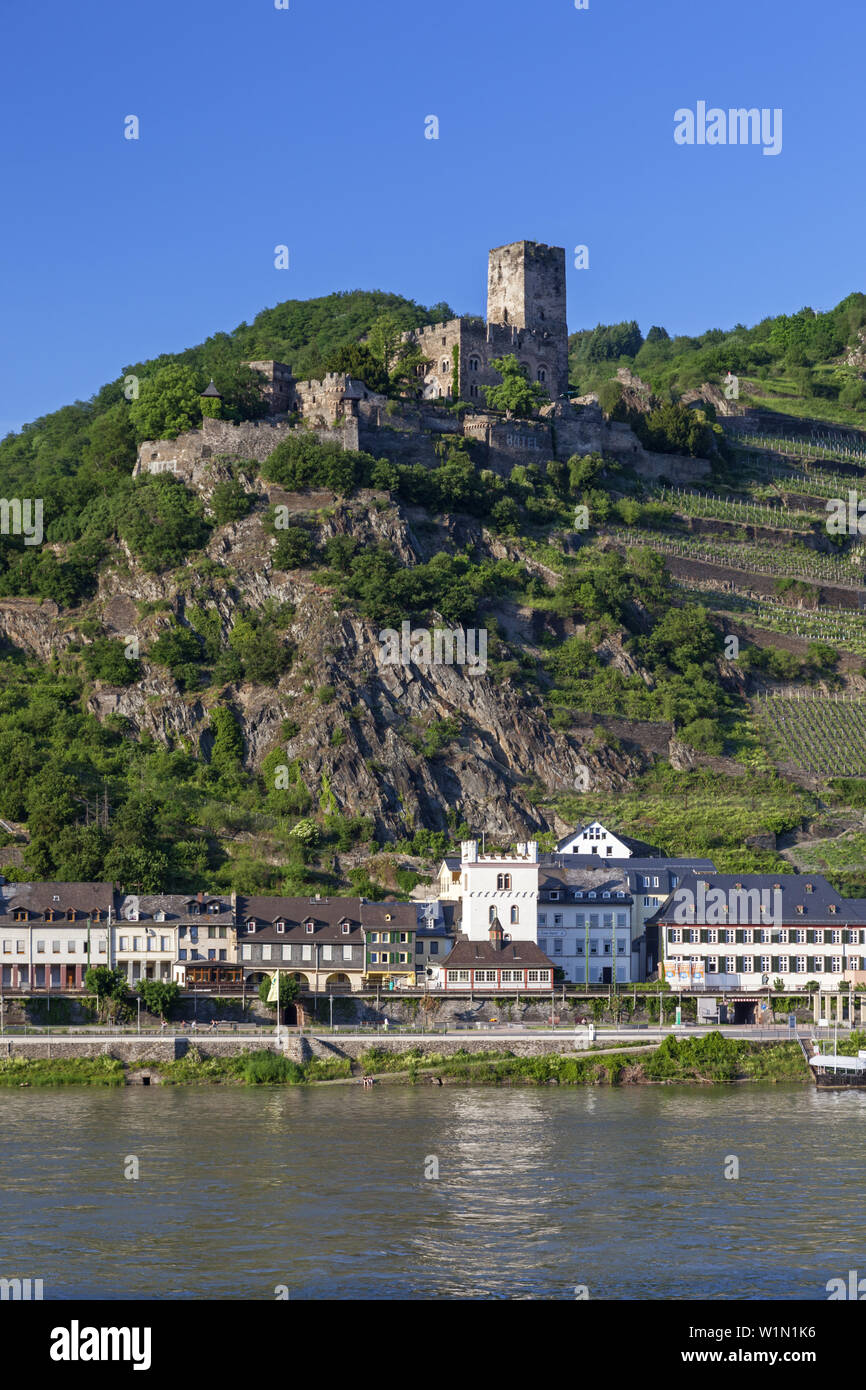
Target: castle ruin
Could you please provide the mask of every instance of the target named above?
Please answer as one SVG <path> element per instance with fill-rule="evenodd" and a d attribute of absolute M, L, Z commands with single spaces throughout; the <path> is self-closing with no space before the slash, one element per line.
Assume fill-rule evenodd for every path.
<path fill-rule="evenodd" d="M 413 330 L 404 336 L 422 351 L 420 400 L 395 401 L 343 373 L 330 373 L 320 380 L 296 380 L 289 365 L 270 360 L 247 363 L 260 374 L 269 414 L 263 419 L 236 424 L 205 416 L 201 428 L 170 440 L 145 441 L 140 447 L 133 475 L 171 471 L 197 486 L 207 461 L 219 457 L 264 461 L 282 439 L 298 429 L 312 431 L 319 439 L 401 462 L 437 463 L 436 440 L 448 435 L 466 438 L 479 464 L 507 474 L 515 464 L 598 452 L 626 461 L 646 475 L 681 481 L 709 472 L 709 465 L 697 460 L 645 452 L 629 426 L 605 421 L 598 406 L 571 404 L 568 399 L 568 349 L 565 248 L 521 240 L 489 251 L 486 322 L 467 316 Z M 491 362 L 512 353 L 530 378 L 545 390 L 551 399 L 534 420 L 513 420 L 487 408 L 484 389 L 501 381 Z M 469 406 L 459 417 L 445 406 L 454 399 L 455 372 L 458 398 Z"/>

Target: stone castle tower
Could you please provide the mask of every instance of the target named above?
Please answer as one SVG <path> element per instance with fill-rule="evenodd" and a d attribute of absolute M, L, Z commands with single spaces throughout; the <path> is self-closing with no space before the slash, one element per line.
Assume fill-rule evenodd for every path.
<path fill-rule="evenodd" d="M 564 249 L 523 241 L 490 250 L 488 269 L 487 319 L 489 324 L 510 324 L 518 329 L 567 335 L 566 312 L 565 254 Z"/>
<path fill-rule="evenodd" d="M 568 397 L 568 349 L 566 307 L 566 268 L 565 249 L 531 241 L 520 241 L 490 250 L 488 267 L 487 321 L 461 317 L 442 324 L 429 325 L 411 333 L 428 362 L 419 369 L 424 400 L 452 399 L 456 391 L 460 399 L 481 408 L 486 404 L 485 387 L 498 385 L 500 376 L 491 365 L 496 358 L 515 354 L 530 379 L 540 385 L 556 405 Z M 341 374 L 330 374 L 321 381 L 296 381 L 289 365 L 269 360 L 246 363 L 261 374 L 271 417 L 295 412 L 310 424 L 342 426 L 357 415 L 360 403 L 369 393 L 363 382 L 353 382 Z"/>
<path fill-rule="evenodd" d="M 484 405 L 484 387 L 497 384 L 499 377 L 490 364 L 495 358 L 514 353 L 531 379 L 539 383 L 556 403 L 568 392 L 568 360 L 565 249 L 529 241 L 521 241 L 490 250 L 488 266 L 487 322 L 459 319 L 421 329 L 416 335 L 419 347 L 432 362 L 424 377 L 423 393 L 426 399 L 446 398 L 453 394 L 454 349 L 457 353 L 459 395 L 463 400 Z"/>

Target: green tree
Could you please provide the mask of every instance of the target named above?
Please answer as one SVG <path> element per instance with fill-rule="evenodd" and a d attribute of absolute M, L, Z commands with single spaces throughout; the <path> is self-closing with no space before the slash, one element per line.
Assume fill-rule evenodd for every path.
<path fill-rule="evenodd" d="M 291 526 L 280 531 L 277 536 L 277 543 L 273 551 L 273 561 L 275 569 L 287 571 L 309 565 L 313 555 L 313 545 L 310 535 L 302 526 Z"/>
<path fill-rule="evenodd" d="M 105 966 L 88 967 L 85 973 L 84 982 L 85 990 L 96 996 L 100 1016 L 110 1016 L 115 1013 L 119 1004 L 123 1001 L 128 989 L 127 977 L 123 971 Z"/>
<path fill-rule="evenodd" d="M 125 401 L 118 403 L 103 414 L 96 416 L 88 428 L 88 439 L 82 450 L 82 462 L 85 467 L 102 473 L 102 482 L 104 487 L 106 473 L 129 474 L 136 458 L 136 439 L 129 406 Z"/>
<path fill-rule="evenodd" d="M 134 480 L 131 492 L 118 501 L 116 509 L 116 528 L 146 570 L 155 572 L 181 564 L 189 553 L 205 544 L 211 531 L 204 519 L 202 500 L 187 489 L 179 479 L 164 474 Z"/>
<path fill-rule="evenodd" d="M 138 399 L 130 402 L 130 415 L 138 440 L 172 438 L 185 431 L 199 427 L 201 420 L 200 388 L 195 372 L 191 367 L 178 363 L 171 363 L 158 370 L 140 384 Z"/>
<path fill-rule="evenodd" d="M 171 1014 L 180 997 L 180 987 L 175 981 L 143 980 L 139 982 L 138 989 L 145 1007 L 149 1013 L 165 1018 Z"/>
<path fill-rule="evenodd" d="M 375 360 L 380 363 L 384 371 L 390 375 L 391 364 L 397 355 L 405 326 L 395 313 L 386 313 L 378 316 L 372 325 L 367 336 L 366 347 Z"/>
<path fill-rule="evenodd" d="M 243 757 L 243 736 L 234 713 L 228 706 L 214 706 L 211 711 L 210 730 L 213 736 L 213 745 L 211 751 L 211 766 L 219 772 L 233 772 L 239 767 Z"/>
<path fill-rule="evenodd" d="M 106 877 L 120 883 L 124 891 L 150 894 L 166 891 L 170 876 L 170 862 L 167 853 L 159 848 L 147 845 L 135 846 L 115 844 L 105 857 L 104 870 Z"/>
<path fill-rule="evenodd" d="M 139 660 L 126 657 L 126 645 L 123 641 L 106 638 L 97 638 L 93 643 L 82 650 L 82 660 L 89 676 L 113 685 L 129 685 L 141 679 L 141 665 Z"/>
<path fill-rule="evenodd" d="M 239 480 L 227 478 L 216 485 L 211 496 L 211 506 L 217 525 L 223 525 L 243 519 L 250 511 L 253 501 L 252 496 L 246 492 Z"/>
<path fill-rule="evenodd" d="M 248 613 L 236 620 L 228 639 L 230 649 L 242 660 L 244 677 L 250 681 L 263 684 L 276 684 L 284 671 L 291 665 L 292 649 L 284 643 L 276 629 L 275 621 L 260 613 Z"/>
<path fill-rule="evenodd" d="M 381 360 L 375 356 L 368 345 L 356 343 L 342 345 L 326 358 L 325 367 L 328 372 L 344 373 L 355 379 L 363 381 L 370 391 L 385 394 L 389 388 L 389 374 L 383 365 Z"/>
<path fill-rule="evenodd" d="M 298 980 L 284 971 L 279 971 L 279 1004 L 281 1009 L 296 1001 L 300 993 L 300 984 Z M 276 1009 L 276 1002 L 269 1002 L 267 997 L 270 992 L 273 976 L 262 979 L 259 985 L 259 998 L 270 1008 Z"/>
<path fill-rule="evenodd" d="M 151 660 L 168 668 L 172 676 L 182 689 L 196 688 L 200 683 L 200 671 L 199 664 L 204 656 L 203 645 L 199 637 L 189 629 L 175 622 L 173 626 L 163 629 L 157 639 L 152 645 L 148 654 Z"/>
<path fill-rule="evenodd" d="M 537 383 L 531 383 L 527 373 L 513 353 L 491 361 L 490 367 L 501 375 L 501 383 L 495 386 L 483 388 L 489 406 L 493 409 L 505 411 L 516 417 L 529 417 L 535 414 L 539 407 L 549 400 L 548 393 Z"/>

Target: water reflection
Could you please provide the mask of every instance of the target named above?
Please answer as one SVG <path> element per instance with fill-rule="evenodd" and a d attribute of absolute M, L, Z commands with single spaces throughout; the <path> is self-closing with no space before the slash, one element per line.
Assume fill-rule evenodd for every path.
<path fill-rule="evenodd" d="M 4 1094 L 0 1146 L 0 1270 L 44 1278 L 47 1297 L 273 1298 L 276 1284 L 288 1284 L 292 1298 L 573 1298 L 575 1285 L 587 1284 L 591 1298 L 824 1298 L 826 1280 L 866 1266 L 866 1234 L 860 1214 L 866 1096 L 787 1086 L 562 1090 L 382 1087 L 251 1091 L 158 1089 L 99 1092 L 60 1090 Z M 139 1158 L 140 1180 L 124 1179 L 124 1159 Z M 740 1164 L 737 1180 L 724 1177 L 731 1156 Z M 425 1178 L 431 1157 L 438 1163 L 439 1178 Z"/>

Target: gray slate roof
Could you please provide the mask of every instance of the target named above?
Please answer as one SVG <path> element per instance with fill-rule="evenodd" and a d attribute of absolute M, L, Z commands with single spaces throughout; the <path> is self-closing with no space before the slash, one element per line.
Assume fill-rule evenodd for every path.
<path fill-rule="evenodd" d="M 5 883 L 0 886 L 0 924 L 14 922 L 14 911 L 24 909 L 30 913 L 30 919 L 43 918 L 46 911 L 54 911 L 55 920 L 65 919 L 68 909 L 75 910 L 75 920 L 82 922 L 99 910 L 102 921 L 107 921 L 110 909 L 114 908 L 114 892 L 112 883 L 102 882 L 73 883 L 55 882 L 38 882 L 34 883 Z"/>
<path fill-rule="evenodd" d="M 696 909 L 699 902 L 699 884 L 706 884 L 704 892 L 708 895 L 716 888 L 727 894 L 738 889 L 746 893 L 754 890 L 770 892 L 770 907 L 777 901 L 773 896 L 776 889 L 781 893 L 781 919 L 785 926 L 820 925 L 866 925 L 866 899 L 845 899 L 822 876 L 810 873 L 794 874 L 732 874 L 697 873 L 684 876 L 677 888 L 649 921 L 674 925 L 674 913 L 686 900 L 678 896 L 683 889 L 693 893 Z"/>

